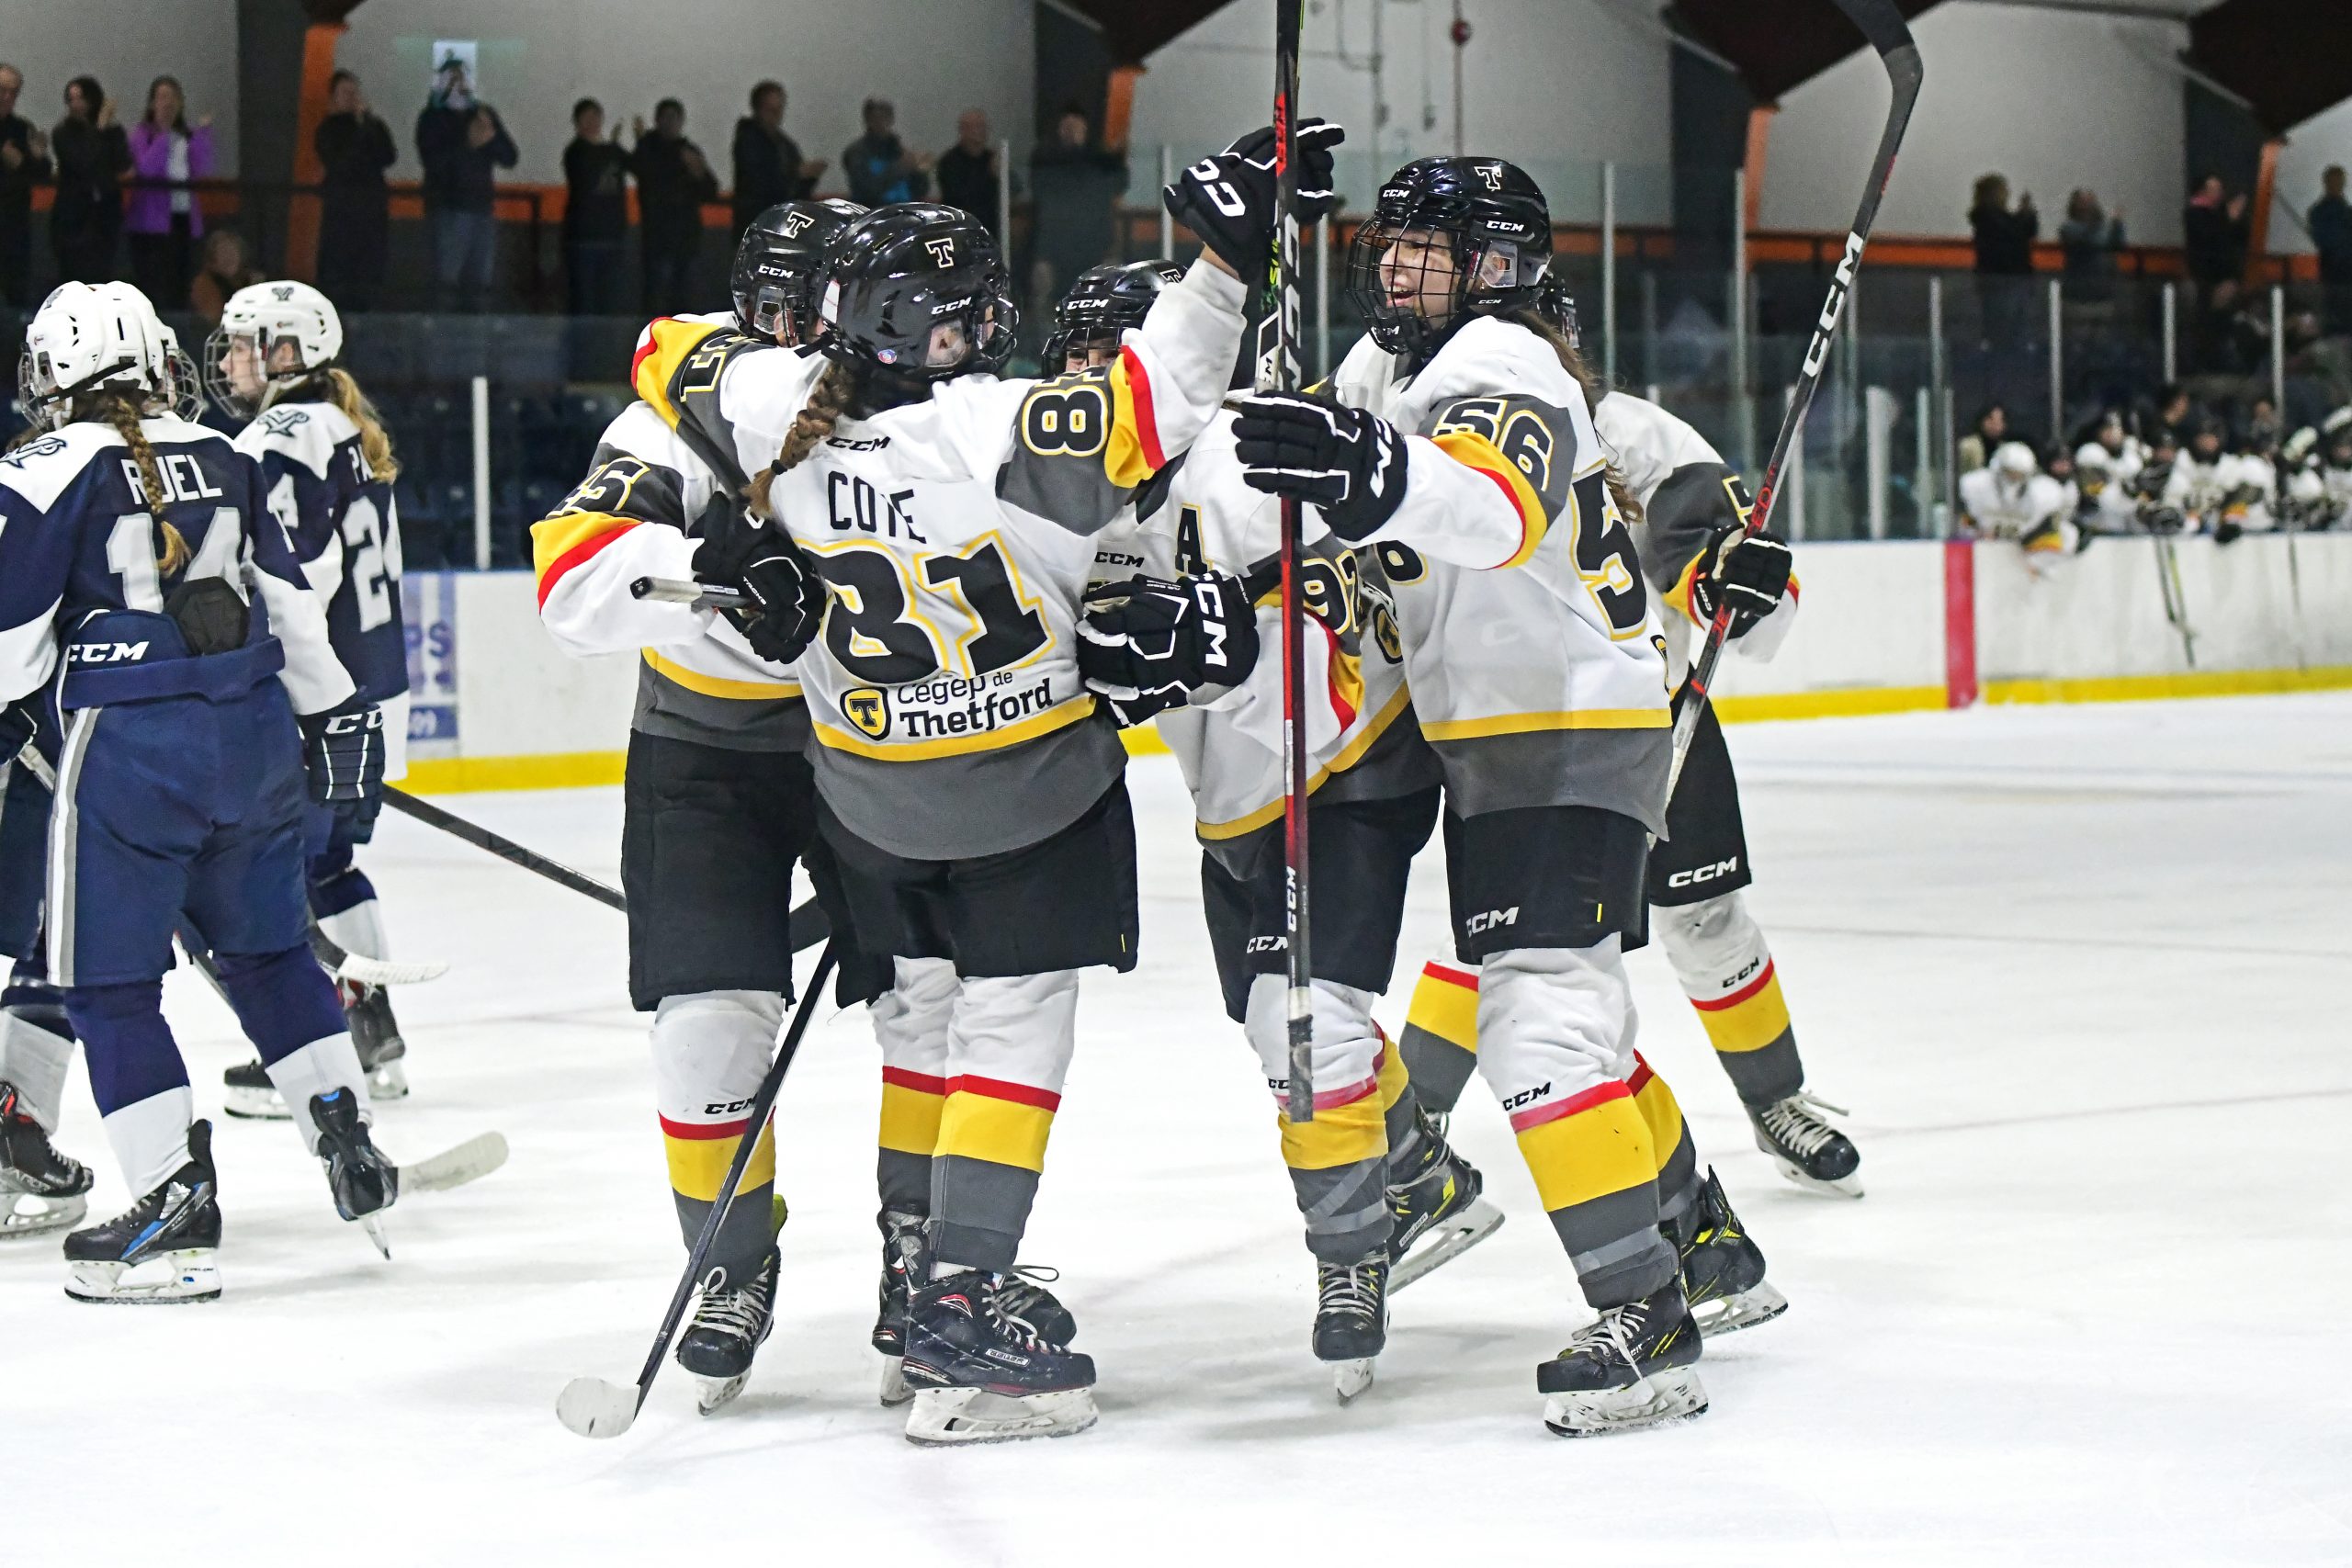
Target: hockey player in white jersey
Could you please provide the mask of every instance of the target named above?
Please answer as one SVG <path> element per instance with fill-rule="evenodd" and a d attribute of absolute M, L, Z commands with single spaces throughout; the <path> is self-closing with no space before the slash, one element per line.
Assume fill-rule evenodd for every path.
<path fill-rule="evenodd" d="M 2320 531 L 2352 525 L 2352 405 L 2333 411 L 2319 426 L 2307 428 L 2291 440 L 2282 459 L 2289 471 L 2284 489 L 2284 505 L 2293 508 L 2292 527 L 2306 531 Z"/>
<path fill-rule="evenodd" d="M 1228 412 L 1218 413 L 1195 444 L 1137 492 L 1133 522 L 1097 536 L 1097 560 L 1107 580 L 1090 592 L 1080 668 L 1125 725 L 1152 716 L 1182 764 L 1198 818 L 1204 908 L 1228 1015 L 1245 1029 L 1276 1104 L 1280 1144 L 1319 1275 L 1313 1352 L 1331 1366 L 1343 1402 L 1363 1392 L 1385 1337 L 1387 1294 L 1490 1235 L 1502 1215 L 1481 1197 L 1482 1177 L 1419 1111 L 1401 1055 L 1371 1016 L 1392 975 L 1410 863 L 1437 821 L 1441 773 L 1413 719 L 1395 626 L 1385 604 L 1363 591 L 1357 558 L 1327 536 L 1309 540 L 1305 594 L 1315 620 L 1307 647 L 1304 741 L 1308 752 L 1315 887 L 1316 1116 L 1296 1123 L 1287 1114 L 1282 675 L 1280 649 L 1279 502 L 1243 482 Z M 1182 274 L 1169 262 L 1139 262 L 1083 274 L 1058 311 L 1048 362 L 1074 372 L 1109 365 L 1161 287 Z M 1254 603 L 1248 619 L 1225 607 Z"/>
<path fill-rule="evenodd" d="M 1354 241 L 1347 286 L 1371 330 L 1332 378 L 1339 406 L 1295 394 L 1250 397 L 1235 431 L 1250 484 L 1315 504 L 1341 540 L 1371 545 L 1391 594 L 1418 721 L 1444 768 L 1449 882 L 1458 958 L 1479 968 L 1477 1067 L 1507 1109 L 1545 1207 L 1599 1320 L 1537 1371 L 1551 1429 L 1573 1437 L 1699 1415 L 1706 1404 L 1695 1370 L 1701 1339 L 1678 1281 L 1678 1254 L 1659 1229 L 1658 1150 L 1634 1093 L 1634 1010 L 1622 953 L 1646 934 L 1643 879 L 1649 839 L 1663 829 L 1670 723 L 1659 626 L 1626 524 L 1639 510 L 1608 465 L 1567 344 L 1534 310 L 1551 252 L 1551 220 L 1541 191 L 1520 168 L 1492 158 L 1427 158 L 1396 172 Z"/>
<path fill-rule="evenodd" d="M 2201 413 L 2192 423 L 2188 439 L 2171 468 L 2160 499 L 2162 507 L 2178 517 L 2188 531 L 2210 534 L 2218 544 L 2229 544 L 2247 531 L 2267 531 L 2275 525 L 2276 475 L 2269 459 L 2259 453 L 2229 451 L 2226 430 L 2218 417 Z"/>
<path fill-rule="evenodd" d="M 1958 491 L 1964 519 L 1979 537 L 2007 540 L 2020 545 L 2037 575 L 2078 547 L 2080 536 L 2073 518 L 2077 498 L 2071 486 L 2042 473 L 2032 447 L 2022 442 L 2010 440 L 1995 448 L 1987 467 L 1961 476 Z"/>
<path fill-rule="evenodd" d="M 236 444 L 262 465 L 268 501 L 326 612 L 333 647 L 364 696 L 385 714 L 386 782 L 405 777 L 408 695 L 400 525 L 392 488 L 399 470 L 389 436 L 368 399 L 339 362 L 345 336 L 334 305 L 309 284 L 288 280 L 250 286 L 232 296 L 205 350 L 204 373 L 212 399 L 224 413 L 248 421 Z M 315 807 L 308 818 L 311 914 L 328 939 L 348 953 L 380 960 L 391 956 L 375 887 L 355 863 L 355 851 L 374 827 Z M 342 981 L 339 988 L 373 1099 L 406 1097 L 405 1044 L 384 987 Z M 289 1111 L 258 1059 L 225 1070 L 224 1107 L 232 1115 L 283 1118 Z"/>
<path fill-rule="evenodd" d="M 2140 531 L 2137 481 L 2148 457 L 2144 445 L 2130 434 L 2120 412 L 2109 410 L 2088 440 L 2080 443 L 2075 453 L 2075 482 L 2084 504 L 2077 520 L 2085 526 L 2104 534 L 2126 534 Z"/>

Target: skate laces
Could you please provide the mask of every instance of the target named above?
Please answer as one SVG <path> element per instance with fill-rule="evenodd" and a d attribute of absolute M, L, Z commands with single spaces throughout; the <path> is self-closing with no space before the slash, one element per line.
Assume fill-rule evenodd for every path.
<path fill-rule="evenodd" d="M 1561 1354 L 1563 1359 L 1597 1355 L 1600 1350 L 1613 1348 L 1629 1368 L 1639 1368 L 1627 1334 L 1628 1327 L 1635 1338 L 1643 1333 L 1645 1322 L 1645 1303 L 1638 1301 L 1602 1311 L 1597 1320 L 1577 1334 Z"/>
<path fill-rule="evenodd" d="M 1046 1294 L 1044 1284 L 1059 1279 L 1057 1270 L 1046 1266 L 1019 1265 L 996 1280 L 988 1293 L 988 1312 L 991 1319 L 1018 1341 L 1023 1349 L 1041 1351 L 1054 1349 L 1029 1316 Z"/>
<path fill-rule="evenodd" d="M 1775 1138 L 1801 1155 L 1809 1156 L 1820 1151 L 1830 1140 L 1840 1135 L 1839 1130 L 1821 1118 L 1817 1111 L 1830 1111 L 1843 1116 L 1848 1111 L 1802 1090 L 1769 1105 L 1760 1115 L 1764 1125 Z"/>
<path fill-rule="evenodd" d="M 748 1339 L 755 1338 L 767 1314 L 772 1285 L 770 1270 L 764 1267 L 741 1287 L 728 1287 L 725 1269 L 715 1267 L 704 1280 L 702 1299 L 695 1316 L 695 1326 L 718 1329 Z"/>
<path fill-rule="evenodd" d="M 1382 1292 L 1382 1268 L 1376 1259 L 1348 1266 L 1323 1265 L 1319 1270 L 1317 1313 L 1347 1313 L 1374 1320 L 1379 1316 Z"/>

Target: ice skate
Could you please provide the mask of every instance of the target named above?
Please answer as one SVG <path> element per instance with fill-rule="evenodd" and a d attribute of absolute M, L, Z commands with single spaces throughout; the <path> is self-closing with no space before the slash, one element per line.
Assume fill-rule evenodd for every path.
<path fill-rule="evenodd" d="M 0 1240 L 48 1233 L 78 1224 L 87 1213 L 86 1197 L 96 1179 L 89 1168 L 54 1148 L 43 1128 L 24 1110 L 15 1086 L 0 1079 Z"/>
<path fill-rule="evenodd" d="M 1679 1221 L 1666 1227 L 1668 1239 L 1678 1248 L 1685 1302 L 1703 1337 L 1713 1337 L 1767 1322 L 1787 1311 L 1788 1301 L 1765 1280 L 1765 1259 L 1731 1207 L 1715 1173 L 1710 1168 L 1692 1204 Z"/>
<path fill-rule="evenodd" d="M 69 1234 L 62 1246 L 68 1269 L 67 1296 L 84 1302 L 149 1304 L 209 1301 L 221 1293 L 217 1255 L 221 1231 L 215 1174 L 210 1158 L 210 1122 L 198 1120 L 187 1131 L 188 1161 L 122 1214 L 95 1227 Z"/>
<path fill-rule="evenodd" d="M 1679 1288 L 1669 1284 L 1648 1297 L 1606 1310 L 1555 1359 L 1538 1367 L 1537 1388 L 1548 1396 L 1544 1424 L 1556 1435 L 1574 1438 L 1635 1429 L 1694 1417 L 1705 1412 L 1708 1401 L 1694 1368 L 1702 1354 L 1702 1340 Z"/>
<path fill-rule="evenodd" d="M 1037 1324 L 1012 1310 L 1024 1297 L 1009 1292 L 1000 1277 L 967 1269 L 922 1286 L 909 1300 L 903 1366 L 906 1382 L 917 1391 L 906 1428 L 908 1439 L 922 1445 L 952 1445 L 1072 1435 L 1092 1426 L 1098 1415 L 1091 1393 L 1096 1372 L 1091 1357 L 1046 1339 Z"/>
<path fill-rule="evenodd" d="M 387 988 L 382 987 L 345 980 L 339 987 L 345 1004 L 345 1017 L 360 1063 L 367 1073 L 370 1100 L 378 1102 L 407 1097 L 410 1091 L 404 1070 L 405 1044 L 393 1014 Z"/>
<path fill-rule="evenodd" d="M 780 1263 L 779 1251 L 771 1247 L 753 1277 L 740 1288 L 729 1288 L 724 1269 L 714 1269 L 707 1279 L 692 1322 L 681 1336 L 674 1354 L 679 1365 L 696 1378 L 698 1411 L 707 1416 L 730 1403 L 746 1385 L 755 1354 L 773 1329 L 775 1293 Z"/>
<path fill-rule="evenodd" d="M 1385 1258 L 1377 1256 L 1353 1265 L 1318 1264 L 1318 1300 L 1311 1343 L 1316 1359 L 1331 1366 L 1335 1393 L 1340 1404 L 1350 1404 L 1373 1384 L 1376 1359 L 1385 1347 L 1387 1316 L 1386 1297 L 1390 1267 Z"/>
<path fill-rule="evenodd" d="M 400 1170 L 374 1144 L 354 1093 L 339 1088 L 312 1097 L 309 1108 L 319 1134 L 317 1154 L 325 1168 L 337 1213 L 345 1220 L 358 1222 L 381 1255 L 390 1258 L 380 1214 L 398 1200 L 400 1185 Z"/>
<path fill-rule="evenodd" d="M 909 1212 L 885 1210 L 878 1217 L 885 1241 L 877 1316 L 870 1342 L 886 1359 L 878 1395 L 885 1407 L 901 1404 L 914 1395 L 901 1371 L 907 1307 L 915 1282 L 923 1279 L 929 1268 L 922 1235 L 927 1216 Z M 1058 1276 L 1051 1269 L 1018 1265 L 998 1286 L 1005 1311 L 1032 1324 L 1047 1343 L 1067 1347 L 1078 1331 L 1073 1316 L 1046 1286 Z"/>
<path fill-rule="evenodd" d="M 1758 1148 L 1771 1156 L 1784 1177 L 1800 1187 L 1827 1195 L 1860 1198 L 1864 1192 L 1856 1175 L 1860 1156 L 1850 1140 L 1819 1112 L 1847 1112 L 1801 1091 L 1749 1112 Z"/>
<path fill-rule="evenodd" d="M 1420 1140 L 1414 1168 L 1386 1190 L 1395 1227 L 1388 1247 L 1390 1269 L 1387 1290 L 1396 1292 L 1457 1258 L 1490 1235 L 1503 1223 L 1503 1213 L 1482 1197 L 1483 1178 L 1477 1169 L 1448 1145 L 1440 1120 L 1417 1111 Z"/>
<path fill-rule="evenodd" d="M 223 1072 L 223 1111 L 229 1115 L 242 1119 L 286 1120 L 291 1112 L 258 1058 L 230 1067 Z"/>

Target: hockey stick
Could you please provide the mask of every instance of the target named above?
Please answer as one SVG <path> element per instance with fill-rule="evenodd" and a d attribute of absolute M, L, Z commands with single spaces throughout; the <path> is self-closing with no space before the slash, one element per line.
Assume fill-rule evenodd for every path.
<path fill-rule="evenodd" d="M 404 815 L 448 833 L 504 860 L 617 910 L 626 911 L 626 899 L 619 890 L 552 860 L 401 789 L 387 785 L 384 790 L 385 804 Z"/>
<path fill-rule="evenodd" d="M 1906 23 L 1893 0 L 1834 0 L 1881 58 L 1892 85 L 1890 107 L 1871 174 L 1786 413 L 1781 424 L 1744 526 L 1750 536 L 1767 528 L 1783 472 L 1828 361 L 1828 355 L 1924 78 L 1923 65 Z M 1722 598 L 1689 676 L 1690 694 L 1674 724 L 1668 797 L 1672 798 L 1732 623 L 1728 598 Z"/>
<path fill-rule="evenodd" d="M 2196 668 L 2195 636 L 2188 618 L 2184 589 L 2179 577 L 2176 541 L 2169 536 L 2158 536 L 2153 541 L 2159 577 L 2167 619 L 2179 635 L 2187 665 L 2192 670 Z"/>
<path fill-rule="evenodd" d="M 739 591 L 689 581 L 645 576 L 632 580 L 629 590 L 633 598 L 656 603 L 683 604 L 700 609 L 752 609 L 757 607 L 754 602 Z"/>
<path fill-rule="evenodd" d="M 772 1064 L 745 1115 L 743 1135 L 697 1237 L 645 1363 L 633 1388 L 587 1375 L 571 1380 L 560 1393 L 556 1410 L 561 1424 L 579 1436 L 593 1438 L 614 1438 L 630 1429 L 660 1370 L 691 1299 L 704 1278 L 703 1268 L 770 1115 L 783 1079 L 810 1021 L 837 956 L 830 942 L 820 956 Z"/>
<path fill-rule="evenodd" d="M 1286 1112 L 1293 1124 L 1313 1121 L 1310 885 L 1308 853 L 1308 765 L 1303 730 L 1306 697 L 1301 505 L 1287 494 L 1280 504 L 1280 564 L 1282 596 L 1282 715 L 1285 882 L 1286 1030 L 1289 1058 Z M 1258 392 L 1295 390 L 1299 381 L 1295 350 L 1299 311 L 1296 121 L 1304 0 L 1276 0 L 1275 82 L 1272 124 L 1275 134 L 1276 216 L 1261 308 L 1255 387 Z"/>

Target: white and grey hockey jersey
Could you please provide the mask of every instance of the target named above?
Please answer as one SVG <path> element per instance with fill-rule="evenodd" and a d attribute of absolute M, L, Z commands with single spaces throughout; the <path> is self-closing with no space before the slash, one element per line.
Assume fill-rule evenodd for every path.
<path fill-rule="evenodd" d="M 1377 412 L 1408 434 L 1407 489 L 1398 510 L 1374 536 L 1374 554 L 1393 596 L 1415 713 L 1444 767 L 1450 810 L 1463 816 L 1557 804 L 1615 810 L 1661 832 L 1670 746 L 1662 633 L 1634 545 L 1606 486 L 1607 457 L 1581 389 L 1544 339 L 1518 324 L 1485 317 L 1464 324 L 1419 372 L 1399 379 L 1399 362 L 1367 337 L 1352 350 L 1331 381 L 1341 401 Z"/>
<path fill-rule="evenodd" d="M 2221 454 L 2211 461 L 2201 461 L 2184 449 L 2173 467 L 2162 498 L 2164 504 L 2181 512 L 2192 530 L 2211 533 L 2228 524 L 2247 531 L 2264 531 L 2275 525 L 2276 472 L 2268 460 L 2256 454 Z"/>

